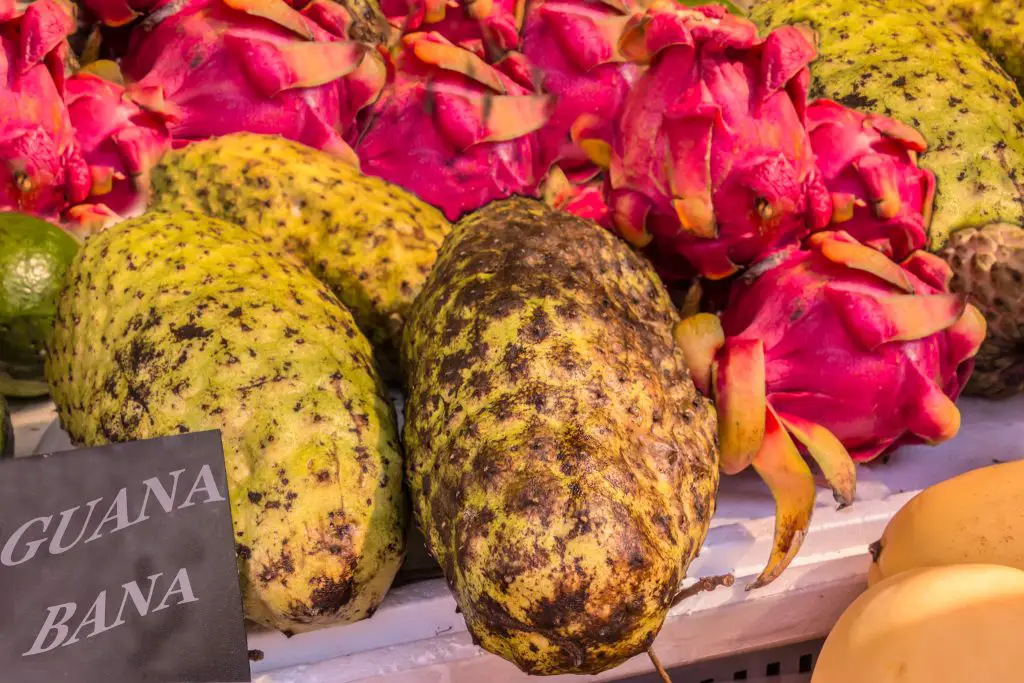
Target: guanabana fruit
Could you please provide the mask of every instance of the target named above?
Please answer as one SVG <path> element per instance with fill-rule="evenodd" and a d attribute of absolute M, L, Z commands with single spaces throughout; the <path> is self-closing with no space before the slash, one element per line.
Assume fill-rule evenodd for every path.
<path fill-rule="evenodd" d="M 4 397 L 0 394 L 0 457 L 8 457 L 13 455 L 14 438 L 13 437 L 13 430 L 8 406 Z"/>
<path fill-rule="evenodd" d="M 920 166 L 933 171 L 937 179 L 935 207 L 929 233 L 929 249 L 946 257 L 954 271 L 953 290 L 966 293 L 987 318 L 989 335 L 977 357 L 976 369 L 966 392 L 994 397 L 1024 392 L 1024 322 L 1020 314 L 1020 293 L 1024 277 L 1022 244 L 1024 233 L 1024 98 L 1006 72 L 957 25 L 917 0 L 763 0 L 753 7 L 752 16 L 765 30 L 788 24 L 807 24 L 817 32 L 819 57 L 811 66 L 813 78 L 812 96 L 828 98 L 855 109 L 883 114 L 912 125 L 924 135 L 930 148 L 920 159 Z M 963 229 L 981 230 L 986 236 L 998 232 L 999 249 L 986 239 L 952 238 Z"/>
<path fill-rule="evenodd" d="M 374 367 L 370 345 L 336 297 L 310 273 L 242 227 L 197 214 L 148 213 L 89 238 L 69 269 L 45 370 L 63 427 L 75 442 L 88 446 L 212 429 L 222 432 L 246 617 L 289 634 L 357 620 L 370 615 L 387 591 L 403 556 L 405 519 L 400 451 L 394 412 Z"/>
<path fill-rule="evenodd" d="M 1024 85 L 1024 7 L 1019 0 L 928 0 L 924 3 L 939 15 L 943 14 L 958 23 L 988 52 L 996 58 L 1007 72 L 1019 84 Z"/>
<path fill-rule="evenodd" d="M 347 307 L 379 353 L 381 369 L 390 377 L 397 376 L 397 347 L 405 314 L 435 261 L 437 250 L 451 226 L 442 213 L 398 186 L 365 174 L 330 155 L 278 137 L 241 133 L 195 143 L 167 154 L 153 172 L 153 209 L 171 211 L 194 210 L 252 228 L 272 244 L 296 255 L 330 288 Z"/>
<path fill-rule="evenodd" d="M 442 248 L 438 262 L 411 311 L 402 342 L 409 391 L 404 434 L 407 474 L 416 513 L 429 547 L 443 569 L 475 641 L 532 674 L 593 673 L 605 670 L 648 648 L 660 628 L 689 565 L 704 540 L 714 508 L 719 476 L 715 410 L 695 389 L 671 332 L 678 316 L 651 265 L 597 224 L 547 207 L 539 201 L 517 198 L 494 202 L 461 220 Z"/>

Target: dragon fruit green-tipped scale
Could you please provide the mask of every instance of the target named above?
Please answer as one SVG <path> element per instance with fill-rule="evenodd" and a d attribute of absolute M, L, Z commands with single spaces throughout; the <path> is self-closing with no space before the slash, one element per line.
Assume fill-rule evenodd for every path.
<path fill-rule="evenodd" d="M 138 211 L 145 202 L 148 172 L 170 147 L 170 139 L 165 122 L 155 113 L 145 111 L 125 95 L 125 88 L 118 82 L 120 74 L 113 62 L 97 61 L 68 79 L 65 98 L 76 138 L 90 167 L 93 181 L 90 201 L 103 204 L 119 215 L 130 215 Z"/>
<path fill-rule="evenodd" d="M 620 49 L 629 59 L 650 66 L 634 85 L 610 140 L 610 202 L 619 233 L 636 246 L 645 247 L 663 278 L 676 281 L 697 274 L 714 279 L 725 278 L 772 249 L 792 243 L 827 224 L 832 213 L 830 197 L 815 165 L 804 122 L 809 71 L 806 67 L 816 54 L 810 37 L 800 28 L 787 27 L 760 38 L 753 23 L 729 14 L 723 6 L 711 5 L 690 9 L 669 0 L 656 0 L 643 15 L 635 16 L 620 37 Z M 578 131 L 578 138 L 586 139 L 590 131 Z"/>
<path fill-rule="evenodd" d="M 14 2 L 0 3 L 0 157 L 0 210 L 14 210 L 53 218 L 71 202 L 81 201 L 89 194 L 91 183 L 88 167 L 77 146 L 64 102 L 65 62 L 70 50 L 65 39 L 76 30 L 72 9 L 59 0 L 37 0 L 26 7 Z"/>
<path fill-rule="evenodd" d="M 819 100 L 808 106 L 807 127 L 818 167 L 832 196 L 833 206 L 832 227 L 843 230 L 862 242 L 879 249 L 896 260 L 901 260 L 915 250 L 925 248 L 934 200 L 936 182 L 933 172 L 917 167 L 917 156 L 928 148 L 924 137 L 910 126 L 877 114 L 864 114 L 828 100 Z"/>
<path fill-rule="evenodd" d="M 185 142 L 238 132 L 274 134 L 356 161 L 343 136 L 353 124 L 357 113 L 376 99 L 387 77 L 383 57 L 371 46 L 347 39 L 342 28 L 350 17 L 341 6 L 326 0 L 315 0 L 298 11 L 282 0 L 186 0 L 167 6 L 134 29 L 128 51 L 121 64 L 126 76 L 133 81 L 127 94 L 144 108 L 166 117 L 174 142 Z"/>
<path fill-rule="evenodd" d="M 774 546 L 766 568 L 751 587 L 763 586 L 776 578 L 796 555 L 809 525 L 815 497 L 814 479 L 796 444 L 817 462 L 841 505 L 853 503 L 856 476 L 853 462 L 871 460 L 904 443 L 939 443 L 957 434 L 961 418 L 954 402 L 966 382 L 985 334 L 985 320 L 976 308 L 948 290 L 952 272 L 941 258 L 919 250 L 899 264 L 843 232 L 820 232 L 808 238 L 806 248 L 793 247 L 773 253 L 734 282 L 722 318 L 704 312 L 685 319 L 676 328 L 675 337 L 685 354 L 697 388 L 714 397 L 719 415 L 722 471 L 732 475 L 751 465 L 771 488 L 777 507 Z"/>
<path fill-rule="evenodd" d="M 405 187 L 453 220 L 494 200 L 516 195 L 537 196 L 548 167 L 537 133 L 550 118 L 553 102 L 552 96 L 536 94 L 517 52 L 491 66 L 473 52 L 457 46 L 437 33 L 415 33 L 404 36 L 395 63 L 395 78 L 372 109 L 356 147 L 362 171 Z"/>

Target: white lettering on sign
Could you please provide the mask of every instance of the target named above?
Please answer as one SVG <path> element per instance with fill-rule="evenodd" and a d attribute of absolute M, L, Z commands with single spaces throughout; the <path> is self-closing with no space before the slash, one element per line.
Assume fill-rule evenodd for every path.
<path fill-rule="evenodd" d="M 78 603 L 66 603 L 48 607 L 46 616 L 31 648 L 21 655 L 26 657 L 36 655 L 80 642 L 84 638 L 89 638 L 123 625 L 125 607 L 130 600 L 137 614 L 142 617 L 174 606 L 197 602 L 187 570 L 181 567 L 171 580 L 156 608 L 151 609 L 155 589 L 163 574 L 158 574 L 148 577 L 149 586 L 144 599 L 142 590 L 135 581 L 123 585 L 119 608 L 116 619 L 108 624 L 106 615 L 114 613 L 112 609 L 108 611 L 108 591 L 101 591 L 80 621 L 72 622 L 78 611 Z"/>
<path fill-rule="evenodd" d="M 52 537 L 47 535 L 53 522 L 54 515 L 29 520 L 16 529 L 0 547 L 0 565 L 15 566 L 33 559 L 45 544 L 47 554 L 58 555 L 68 552 L 80 543 L 90 543 L 110 534 L 115 533 L 150 519 L 150 513 L 155 513 L 151 500 L 165 513 L 202 504 L 225 501 L 225 496 L 218 488 L 210 466 L 203 465 L 192 480 L 187 493 L 178 503 L 178 495 L 185 490 L 184 486 L 179 489 L 179 480 L 186 470 L 176 470 L 164 476 L 147 479 L 140 484 L 145 489 L 131 496 L 127 487 L 119 490 L 105 507 L 103 498 L 90 501 L 84 506 L 76 506 L 60 513 L 60 518 Z M 137 507 L 138 513 L 131 519 L 132 501 L 141 500 Z M 96 511 L 106 509 L 97 523 L 93 521 L 99 515 Z"/>

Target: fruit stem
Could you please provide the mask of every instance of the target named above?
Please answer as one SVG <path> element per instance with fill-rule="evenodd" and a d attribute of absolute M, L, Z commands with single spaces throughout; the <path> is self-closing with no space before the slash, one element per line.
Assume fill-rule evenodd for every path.
<path fill-rule="evenodd" d="M 703 592 L 709 592 L 720 586 L 731 587 L 734 583 L 734 576 L 730 574 L 721 575 L 701 578 L 696 583 L 689 587 L 679 591 L 674 598 L 672 604 L 673 607 L 688 598 Z"/>
<path fill-rule="evenodd" d="M 656 671 L 659 675 L 664 683 L 673 683 L 669 675 L 660 662 L 660 661 L 654 651 L 653 646 L 652 646 L 647 649 L 647 653 Z"/>

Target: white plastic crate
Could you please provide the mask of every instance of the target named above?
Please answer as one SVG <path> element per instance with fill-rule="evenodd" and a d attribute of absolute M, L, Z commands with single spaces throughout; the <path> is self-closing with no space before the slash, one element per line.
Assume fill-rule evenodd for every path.
<path fill-rule="evenodd" d="M 734 681 L 744 681 L 748 683 L 809 683 L 812 670 L 824 641 L 817 640 L 803 643 L 744 653 L 674 669 L 669 671 L 673 683 L 730 683 Z M 621 683 L 663 683 L 656 673 L 624 679 Z"/>
<path fill-rule="evenodd" d="M 774 506 L 766 487 L 751 473 L 723 479 L 716 516 L 701 555 L 691 566 L 690 577 L 735 573 L 736 586 L 696 596 L 673 609 L 654 647 L 664 665 L 671 669 L 700 662 L 715 662 L 739 652 L 760 652 L 824 637 L 847 605 L 863 590 L 868 562 L 867 546 L 879 537 L 888 519 L 920 489 L 965 471 L 1000 461 L 1024 459 L 1024 398 L 998 402 L 961 400 L 963 424 L 958 438 L 936 447 L 910 447 L 899 450 L 885 466 L 860 467 L 856 504 L 838 511 L 828 490 L 820 488 L 812 529 L 794 563 L 777 581 L 763 589 L 747 593 L 742 587 L 763 567 L 772 542 Z M 256 629 L 250 632 L 249 645 L 264 656 L 252 666 L 261 683 L 520 683 L 528 679 L 513 666 L 474 647 L 443 579 L 427 579 L 394 587 L 373 619 L 292 637 Z M 19 455 L 65 449 L 68 442 L 55 423 L 51 404 L 15 405 L 16 445 Z M 593 676 L 559 676 L 546 679 L 552 683 L 620 680 L 652 672 L 648 659 L 641 656 L 610 672 Z M 417 535 L 411 537 L 406 569 L 423 571 L 432 565 Z M 715 682 L 744 669 L 707 676 Z M 747 680 L 756 680 L 757 667 L 750 665 Z M 691 683 L 690 677 L 675 683 Z"/>

